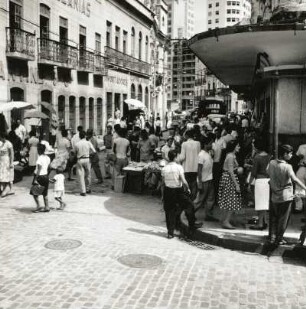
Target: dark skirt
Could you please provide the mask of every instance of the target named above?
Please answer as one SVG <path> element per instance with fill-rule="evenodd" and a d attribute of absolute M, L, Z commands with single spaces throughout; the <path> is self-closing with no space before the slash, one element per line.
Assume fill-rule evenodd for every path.
<path fill-rule="evenodd" d="M 218 203 L 220 208 L 225 210 L 232 211 L 237 211 L 241 210 L 242 206 L 242 200 L 241 193 L 236 192 L 236 187 L 234 182 L 229 172 L 227 171 L 223 171 L 220 182 L 219 186 L 218 199 Z M 239 183 L 238 177 L 235 173 L 236 181 Z"/>
<path fill-rule="evenodd" d="M 40 195 L 47 196 L 48 194 L 49 179 L 48 175 L 41 175 L 36 177 L 36 180 L 39 185 L 44 187 L 44 189 Z M 31 192 L 30 190 L 30 194 L 33 195 L 35 195 Z M 32 184 L 33 186 L 33 183 Z"/>

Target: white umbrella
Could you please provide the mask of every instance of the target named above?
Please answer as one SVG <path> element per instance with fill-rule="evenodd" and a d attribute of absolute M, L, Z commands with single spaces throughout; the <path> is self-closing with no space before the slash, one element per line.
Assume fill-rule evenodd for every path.
<path fill-rule="evenodd" d="M 145 104 L 140 101 L 136 99 L 127 99 L 124 101 L 127 105 L 128 103 L 129 109 L 145 109 Z"/>
<path fill-rule="evenodd" d="M 21 101 L 12 101 L 10 102 L 5 102 L 1 103 L 0 101 L 0 112 L 6 112 L 10 111 L 14 109 L 21 109 L 32 108 L 34 107 L 33 104 Z"/>

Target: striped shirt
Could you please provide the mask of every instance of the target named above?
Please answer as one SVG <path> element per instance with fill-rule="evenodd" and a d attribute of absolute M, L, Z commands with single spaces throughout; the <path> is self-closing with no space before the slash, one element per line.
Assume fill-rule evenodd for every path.
<path fill-rule="evenodd" d="M 165 186 L 171 188 L 178 188 L 182 187 L 182 182 L 181 177 L 185 176 L 184 175 L 184 171 L 183 167 L 175 162 L 171 162 L 163 168 L 161 173 L 165 183 Z"/>

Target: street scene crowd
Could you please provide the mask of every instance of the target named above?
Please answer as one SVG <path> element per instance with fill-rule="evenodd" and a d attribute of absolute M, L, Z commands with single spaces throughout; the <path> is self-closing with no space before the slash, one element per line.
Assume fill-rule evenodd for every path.
<path fill-rule="evenodd" d="M 91 193 L 91 169 L 93 169 L 99 186 L 110 185 L 113 190 L 124 174 L 126 166 L 146 166 L 145 183 L 161 197 L 165 213 L 168 238 L 173 238 L 175 229 L 181 231 L 179 216 L 184 210 L 191 231 L 201 227 L 203 223 L 196 220 L 196 213 L 200 208 L 205 208 L 205 221 L 220 221 L 214 215 L 214 211 L 218 206 L 222 211 L 220 226 L 224 229 L 235 229 L 232 218 L 246 205 L 254 207 L 258 214 L 258 218 L 250 228 L 256 230 L 266 230 L 270 222 L 270 243 L 277 245 L 287 244 L 284 237 L 293 204 L 302 209 L 305 205 L 306 175 L 306 145 L 300 145 L 297 150 L 287 144 L 279 145 L 277 160 L 269 150 L 268 134 L 264 118 L 258 122 L 251 112 L 243 114 L 232 114 L 213 120 L 194 114 L 176 121 L 166 120 L 166 126 L 162 129 L 160 117 L 146 117 L 143 113 L 130 122 L 117 111 L 114 119 L 109 115 L 105 134 L 101 140 L 91 128 L 86 130 L 80 125 L 75 134 L 63 127 L 58 129 L 54 140 L 50 139 L 50 143 L 42 138 L 42 134 L 34 126 L 29 133 L 19 120 L 13 124 L 12 129 L 8 134 L 0 132 L 0 167 L 1 199 L 14 194 L 13 182 L 17 180 L 15 165 L 22 164 L 34 178 L 29 193 L 33 196 L 36 206 L 33 213 L 50 212 L 48 196 L 49 184 L 53 184 L 53 197 L 59 204 L 58 210 L 63 210 L 69 203 L 69 197 L 65 195 L 65 181 L 75 181 L 72 177 L 76 172 L 81 197 Z M 297 164 L 293 164 L 292 156 L 298 159 Z M 41 195 L 45 206 L 39 201 Z M 124 192 L 124 181 L 121 185 Z"/>

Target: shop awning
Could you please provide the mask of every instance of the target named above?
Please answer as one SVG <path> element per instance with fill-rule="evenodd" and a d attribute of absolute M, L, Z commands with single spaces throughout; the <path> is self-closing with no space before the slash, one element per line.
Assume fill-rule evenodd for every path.
<path fill-rule="evenodd" d="M 32 108 L 34 107 L 33 104 L 27 102 L 19 101 L 12 101 L 10 102 L 0 102 L 0 112 L 7 112 L 16 109 L 21 109 Z"/>
<path fill-rule="evenodd" d="M 140 109 L 144 110 L 146 108 L 144 103 L 143 103 L 140 101 L 136 99 L 126 99 L 124 102 L 130 107 L 128 108 L 132 110 L 135 109 Z"/>
<path fill-rule="evenodd" d="M 49 119 L 49 117 L 45 114 L 42 112 L 35 110 L 29 110 L 25 112 L 24 119 L 34 118 L 41 119 Z"/>

